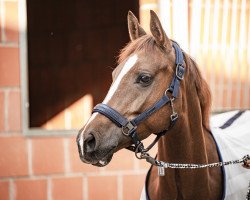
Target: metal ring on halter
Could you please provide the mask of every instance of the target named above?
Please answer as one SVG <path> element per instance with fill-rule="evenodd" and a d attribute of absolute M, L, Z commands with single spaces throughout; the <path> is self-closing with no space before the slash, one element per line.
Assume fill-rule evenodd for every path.
<path fill-rule="evenodd" d="M 135 150 L 135 154 L 136 158 L 141 159 L 146 159 L 147 156 L 148 158 L 149 154 L 144 151 L 145 150 L 143 144 L 144 143 L 140 143 L 136 148 Z M 138 149 L 143 148 L 140 150 Z"/>
<path fill-rule="evenodd" d="M 164 95 L 168 97 L 167 92 L 169 92 L 170 90 L 170 88 L 167 88 L 164 93 Z M 172 92 L 170 92 L 170 93 L 171 93 Z"/>
<path fill-rule="evenodd" d="M 121 131 L 122 129 L 122 133 L 126 136 L 129 136 L 129 130 L 127 133 L 124 131 L 124 127 L 125 128 L 127 127 L 122 126 Z"/>
<path fill-rule="evenodd" d="M 129 121 L 125 126 L 122 126 L 121 131 L 122 129 L 122 133 L 126 136 L 129 136 L 131 133 L 132 132 L 138 127 L 134 125 Z"/>

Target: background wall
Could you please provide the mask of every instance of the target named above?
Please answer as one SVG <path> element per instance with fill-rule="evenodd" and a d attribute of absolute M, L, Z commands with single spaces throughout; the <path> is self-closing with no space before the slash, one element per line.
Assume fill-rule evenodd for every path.
<path fill-rule="evenodd" d="M 138 198 L 144 183 L 145 174 L 149 166 L 145 162 L 135 159 L 133 154 L 124 150 L 116 154 L 112 162 L 107 167 L 98 168 L 82 164 L 79 160 L 75 142 L 75 132 L 70 136 L 52 136 L 30 137 L 23 135 L 21 124 L 21 98 L 22 92 L 20 88 L 21 81 L 20 77 L 19 36 L 20 30 L 18 24 L 19 0 L 0 0 L 0 200 L 13 200 L 46 199 L 51 200 L 76 199 L 117 199 L 122 200 Z M 249 3 L 245 0 L 220 0 L 186 1 L 182 0 L 173 1 L 140 0 L 140 13 L 142 25 L 147 28 L 149 19 L 149 8 L 158 11 L 165 23 L 166 30 L 170 36 L 180 42 L 184 49 L 196 58 L 210 84 L 215 97 L 214 110 L 237 108 L 250 108 L 249 91 L 249 39 L 249 21 Z M 176 15 L 178 8 L 182 11 L 181 19 Z M 227 20 L 227 27 L 222 19 Z M 222 73 L 227 75 L 222 75 L 224 79 L 220 79 Z"/>
<path fill-rule="evenodd" d="M 64 0 L 57 1 L 45 0 L 27 0 L 27 13 L 28 59 L 29 123 L 31 127 L 40 127 L 46 124 L 49 127 L 48 121 L 62 111 L 67 109 L 73 104 L 88 94 L 92 97 L 92 105 L 101 102 L 112 82 L 111 77 L 111 72 L 116 66 L 116 57 L 121 47 L 129 41 L 127 29 L 127 11 L 132 10 L 138 17 L 139 11 L 139 2 L 134 0 L 128 0 L 124 3 L 117 0 L 102 1 Z M 79 108 L 67 118 L 75 118 L 84 110 Z M 63 129 L 62 123 L 58 120 L 56 128 Z M 82 126 L 82 117 L 77 120 Z M 72 126 L 76 125 L 76 120 L 72 120 Z"/>
<path fill-rule="evenodd" d="M 83 164 L 79 158 L 75 139 L 77 132 L 73 132 L 68 136 L 50 136 L 32 137 L 24 136 L 22 129 L 21 97 L 22 93 L 21 88 L 22 81 L 20 77 L 21 70 L 20 65 L 20 46 L 19 35 L 22 31 L 19 27 L 19 19 L 20 9 L 23 5 L 19 0 L 0 0 L 0 200 L 18 200 L 45 199 L 52 200 L 103 199 L 137 199 L 143 186 L 145 173 L 148 167 L 146 164 L 135 159 L 133 154 L 124 150 L 115 155 L 111 164 L 103 168 L 99 168 Z M 124 22 L 126 19 L 126 15 L 124 15 Z"/>

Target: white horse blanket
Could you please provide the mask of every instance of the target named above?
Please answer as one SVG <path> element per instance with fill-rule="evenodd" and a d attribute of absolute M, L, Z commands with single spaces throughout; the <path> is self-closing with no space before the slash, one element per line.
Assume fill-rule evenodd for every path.
<path fill-rule="evenodd" d="M 245 155 L 250 154 L 250 111 L 241 112 L 237 111 L 233 111 L 229 112 L 216 115 L 211 118 L 211 129 L 220 151 L 223 161 L 235 160 L 241 158 Z M 248 186 L 250 179 L 250 170 L 237 165 L 224 166 L 225 175 L 224 180 L 224 186 L 225 200 L 238 200 L 245 199 L 246 197 Z"/>
<path fill-rule="evenodd" d="M 248 154 L 250 154 L 250 110 L 242 112 L 234 111 L 228 112 L 212 116 L 210 121 L 211 125 L 211 130 L 212 132 L 218 147 L 219 148 L 222 161 L 227 161 L 239 159 Z M 224 167 L 224 194 L 222 199 L 227 200 L 245 200 L 246 196 L 250 179 L 250 170 L 246 169 L 239 165 L 230 165 Z M 141 196 L 140 200 L 149 200 L 148 196 L 144 186 Z"/>

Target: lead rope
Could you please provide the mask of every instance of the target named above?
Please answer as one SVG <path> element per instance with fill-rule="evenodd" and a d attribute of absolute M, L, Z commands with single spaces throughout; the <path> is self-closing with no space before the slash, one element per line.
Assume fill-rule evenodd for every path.
<path fill-rule="evenodd" d="M 230 165 L 243 163 L 244 165 L 248 166 L 248 163 L 246 163 L 250 160 L 250 156 L 249 155 L 245 155 L 242 159 L 232 160 L 233 161 L 218 162 L 207 164 L 189 164 L 171 163 L 165 162 L 156 160 L 156 159 L 152 157 L 147 153 L 142 153 L 140 157 L 142 159 L 146 159 L 147 162 L 158 167 L 158 175 L 160 176 L 164 176 L 165 174 L 165 168 L 180 169 L 198 169 L 205 168 L 220 167 Z M 246 197 L 246 200 L 250 200 L 250 180 L 249 182 L 248 189 Z"/>

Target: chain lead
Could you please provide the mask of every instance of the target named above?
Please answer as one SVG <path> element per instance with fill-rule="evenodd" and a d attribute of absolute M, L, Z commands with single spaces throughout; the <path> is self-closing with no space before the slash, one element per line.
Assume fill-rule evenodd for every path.
<path fill-rule="evenodd" d="M 195 164 L 189 163 L 191 164 L 170 163 L 156 160 L 147 153 L 142 153 L 140 159 L 146 159 L 147 162 L 158 167 L 158 175 L 160 176 L 164 176 L 165 174 L 165 168 L 184 169 L 198 169 L 205 168 L 220 167 L 230 165 L 244 163 L 242 164 L 247 165 L 247 163 L 250 159 L 250 157 L 249 155 L 245 155 L 242 159 L 232 160 L 233 161 L 219 162 L 207 164 Z M 250 183 L 249 181 L 248 189 L 246 197 L 246 200 L 250 200 Z"/>

